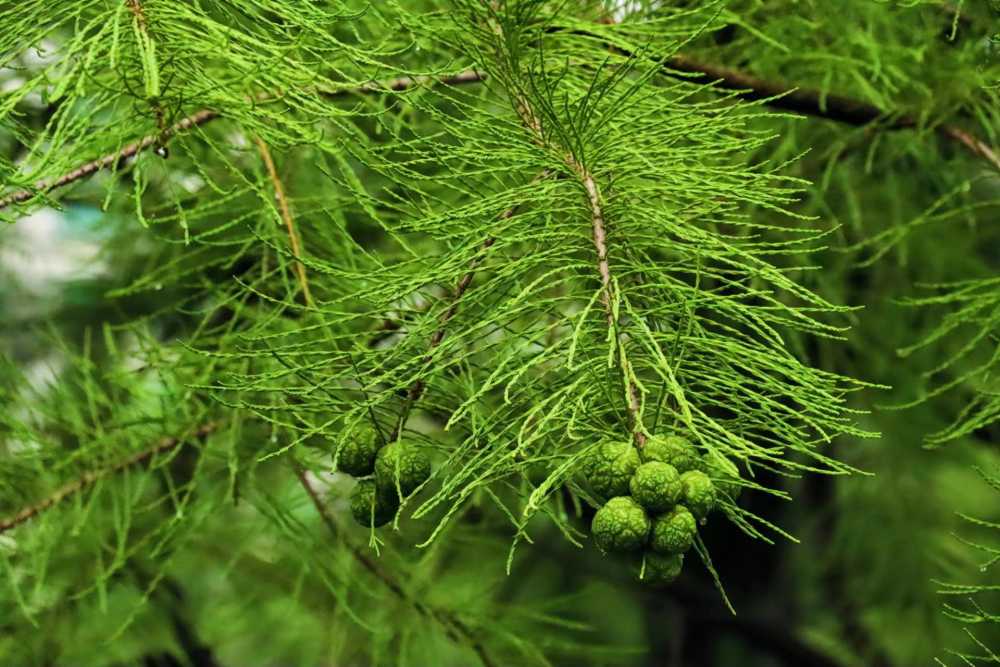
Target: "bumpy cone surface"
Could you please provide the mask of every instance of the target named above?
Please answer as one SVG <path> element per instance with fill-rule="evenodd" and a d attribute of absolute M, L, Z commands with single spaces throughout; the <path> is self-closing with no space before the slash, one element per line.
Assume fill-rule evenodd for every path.
<path fill-rule="evenodd" d="M 655 513 L 663 512 L 674 506 L 681 497 L 682 489 L 679 473 L 672 465 L 657 461 L 641 464 L 637 469 L 630 482 L 630 491 L 634 499 L 650 512 Z"/>
<path fill-rule="evenodd" d="M 683 554 L 664 555 L 649 551 L 645 556 L 645 568 L 643 582 L 652 586 L 661 586 L 671 583 L 680 575 L 683 565 Z"/>
<path fill-rule="evenodd" d="M 630 497 L 623 496 L 613 498 L 597 511 L 592 522 L 591 531 L 600 549 L 606 553 L 635 551 L 641 549 L 647 541 L 651 525 L 650 520 L 644 509 Z"/>
<path fill-rule="evenodd" d="M 421 484 L 428 479 L 431 473 L 431 463 L 427 455 L 412 445 L 401 442 L 395 442 L 381 448 L 376 456 L 375 467 L 376 483 L 380 492 L 395 497 L 401 493 L 404 497 L 409 495 Z"/>
<path fill-rule="evenodd" d="M 704 473 L 700 471 L 688 471 L 681 475 L 683 490 L 682 502 L 697 519 L 704 519 L 716 507 L 716 489 L 710 478 Z"/>
<path fill-rule="evenodd" d="M 393 497 L 379 492 L 373 480 L 362 480 L 357 483 L 350 496 L 350 506 L 352 515 L 357 522 L 364 526 L 381 526 L 391 521 L 398 507 L 398 503 L 394 502 Z"/>
<path fill-rule="evenodd" d="M 584 474 L 595 493 L 605 498 L 625 495 L 629 494 L 629 483 L 635 471 L 641 462 L 638 451 L 629 442 L 605 442 L 598 446 L 595 450 L 585 461 L 583 465 Z"/>
<path fill-rule="evenodd" d="M 372 437 L 360 436 L 342 444 L 338 453 L 337 467 L 340 471 L 356 477 L 361 477 L 369 475 L 374 471 L 376 457 L 378 450 L 378 445 Z"/>
<path fill-rule="evenodd" d="M 685 506 L 678 505 L 669 512 L 654 519 L 652 525 L 651 546 L 654 551 L 663 554 L 677 554 L 686 552 L 692 545 L 697 532 L 697 524 L 695 518 Z"/>
<path fill-rule="evenodd" d="M 656 435 L 647 440 L 642 450 L 641 454 L 644 461 L 658 461 L 670 464 L 676 468 L 679 473 L 682 473 L 700 468 L 700 459 L 698 451 L 686 438 L 676 435 Z"/>
<path fill-rule="evenodd" d="M 716 452 L 712 451 L 705 454 L 702 458 L 701 470 L 710 476 L 719 492 L 724 494 L 734 501 L 738 499 L 742 491 L 740 471 L 738 467 L 726 457 Z"/>

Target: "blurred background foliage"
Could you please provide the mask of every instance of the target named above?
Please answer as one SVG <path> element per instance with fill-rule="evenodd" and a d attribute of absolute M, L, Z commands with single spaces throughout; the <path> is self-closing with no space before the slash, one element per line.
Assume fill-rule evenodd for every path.
<path fill-rule="evenodd" d="M 163 451 L 103 478 L 0 538 L 5 585 L 0 612 L 0 662 L 12 665 L 246 665 L 475 664 L 477 650 L 455 627 L 467 621 L 508 664 L 913 666 L 999 663 L 998 580 L 1000 393 L 996 370 L 1000 319 L 1000 167 L 956 139 L 949 126 L 999 147 L 1000 9 L 989 1 L 746 0 L 606 3 L 608 13 L 623 22 L 693 10 L 678 32 L 703 26 L 680 50 L 684 55 L 782 86 L 818 91 L 818 114 L 758 116 L 752 123 L 773 138 L 743 157 L 747 166 L 768 162 L 809 183 L 790 207 L 803 227 L 824 231 L 823 247 L 782 258 L 797 280 L 833 303 L 854 307 L 844 339 L 790 336 L 787 345 L 814 367 L 875 383 L 850 398 L 864 429 L 882 434 L 877 440 L 840 436 L 832 453 L 866 475 L 787 478 L 761 473 L 760 483 L 789 490 L 795 501 L 745 493 L 744 507 L 797 537 L 767 546 L 720 520 L 702 533 L 738 615 L 727 612 L 707 572 L 695 564 L 668 590 L 647 591 L 618 563 L 566 541 L 557 524 L 536 517 L 507 576 L 511 526 L 489 499 L 474 495 L 431 549 L 412 548 L 424 533 L 411 525 L 383 537 L 379 567 L 405 575 L 406 592 L 394 593 L 355 556 L 368 540 L 367 531 L 343 524 L 348 540 L 333 540 L 282 459 L 257 456 L 274 431 L 245 412 L 232 411 L 194 447 Z M 439 132 L 446 116 L 411 117 L 467 99 L 433 99 L 387 109 L 378 95 L 321 103 L 292 88 L 283 103 L 262 112 L 241 93 L 308 80 L 337 48 L 355 49 L 357 62 L 339 52 L 329 82 L 366 80 L 371 53 L 416 72 L 443 69 L 445 58 L 432 50 L 436 3 L 387 3 L 381 10 L 358 3 L 249 3 L 244 12 L 217 10 L 232 25 L 231 81 L 219 82 L 212 52 L 185 36 L 198 25 L 186 3 L 144 2 L 180 86 L 157 102 L 172 122 L 202 107 L 224 109 L 227 120 L 174 137 L 166 160 L 149 150 L 112 173 L 105 170 L 41 200 L 0 210 L 10 221 L 0 231 L 0 443 L 0 507 L 8 517 L 60 487 L 218 417 L 216 365 L 230 361 L 200 353 L 228 334 L 241 312 L 267 313 L 266 295 L 243 289 L 260 275 L 294 285 L 295 273 L 252 136 L 259 135 L 297 157 L 279 160 L 283 180 L 298 193 L 296 214 L 344 229 L 344 245 L 375 252 L 394 243 L 352 197 L 351 171 L 372 191 L 394 188 L 355 160 L 348 169 L 305 141 L 349 144 L 353 135 L 375 143 L 397 115 L 407 131 Z M 118 73 L 113 67 L 67 110 L 52 85 L 112 37 L 96 19 L 129 10 L 117 4 L 71 0 L 77 23 L 56 16 L 51 3 L 29 2 L 0 9 L 4 46 L 0 83 L 0 170 L 11 191 L 121 147 L 120 123 L 133 139 L 157 132 L 159 112 L 109 86 L 143 87 L 121 36 Z M 322 486 L 332 514 L 344 517 L 348 482 L 330 469 L 328 447 L 305 440 L 296 459 Z M 836 119 L 835 95 L 879 108 L 885 117 L 862 125 Z M 338 42 L 311 41 L 291 28 L 321 16 Z M 788 216 L 747 204 L 746 212 L 780 236 Z M 267 68 L 291 36 L 302 49 L 279 76 Z M 415 430 L 449 437 L 431 415 L 422 415 Z M 304 225 L 306 248 L 321 243 L 323 224 Z"/>

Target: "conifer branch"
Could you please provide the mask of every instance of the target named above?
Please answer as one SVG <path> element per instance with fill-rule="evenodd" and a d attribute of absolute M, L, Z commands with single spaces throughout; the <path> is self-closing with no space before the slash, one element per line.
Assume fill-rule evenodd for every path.
<path fill-rule="evenodd" d="M 713 87 L 732 92 L 742 99 L 749 101 L 761 101 L 765 106 L 855 126 L 875 124 L 882 130 L 916 129 L 921 125 L 917 116 L 900 110 L 886 110 L 859 99 L 811 88 L 805 88 L 789 83 L 763 79 L 746 72 L 716 64 L 703 62 L 681 54 L 676 54 L 664 60 L 664 74 L 686 80 L 690 79 L 678 73 L 699 74 L 710 80 Z M 957 126 L 946 124 L 935 127 L 936 131 L 948 139 L 959 143 L 977 157 L 985 160 L 1000 172 L 1000 156 L 985 142 Z M 626 57 L 637 57 L 634 52 L 621 46 L 604 43 L 603 46 Z M 573 29 L 573 33 L 603 41 L 601 35 L 582 29 Z"/>
<path fill-rule="evenodd" d="M 166 132 L 148 135 L 116 152 L 108 154 L 86 163 L 55 179 L 44 179 L 35 183 L 33 188 L 14 192 L 0 198 L 0 209 L 28 201 L 40 193 L 46 193 L 90 176 L 100 171 L 111 168 L 123 161 L 156 146 L 172 137 L 220 117 L 220 112 L 210 109 L 202 109 L 173 124 Z"/>
<path fill-rule="evenodd" d="M 395 595 L 412 606 L 422 615 L 441 624 L 448 636 L 457 641 L 468 645 L 478 654 L 484 667 L 494 667 L 483 647 L 475 640 L 470 629 L 452 614 L 432 608 L 409 596 L 400 584 L 376 563 L 369 554 L 344 538 L 341 542 L 347 547 L 353 558 L 379 580 Z M 288 232 L 293 255 L 296 261 L 297 275 L 306 303 L 311 306 L 314 302 L 310 292 L 305 267 L 301 260 L 301 246 L 282 182 L 278 174 L 268 146 L 259 136 L 255 140 L 273 186 L 281 217 Z M 293 465 L 297 478 L 329 531 L 335 538 L 339 537 L 339 530 L 335 519 L 310 481 L 305 470 L 300 467 Z M 434 348 L 443 340 L 446 324 L 457 311 L 459 300 L 471 283 L 478 258 L 471 269 L 459 282 L 453 302 L 442 318 L 441 325 L 432 337 L 430 347 Z M 423 389 L 423 383 L 419 380 L 411 387 L 406 405 L 410 408 Z M 495 239 L 489 237 L 483 244 L 484 251 L 494 244 Z M 515 211 L 512 207 L 503 213 L 504 217 L 509 217 Z"/>
<path fill-rule="evenodd" d="M 631 369 L 625 349 L 624 342 L 615 317 L 614 308 L 617 301 L 608 258 L 607 237 L 603 205 L 599 187 L 589 170 L 569 151 L 563 151 L 562 158 L 566 165 L 575 173 L 585 189 L 591 214 L 592 236 L 597 256 L 597 266 L 601 282 L 601 292 L 600 299 L 604 310 L 608 328 L 613 331 L 623 381 L 631 432 L 636 445 L 641 448 L 645 443 L 646 437 L 642 430 L 638 390 L 632 380 Z M 546 144 L 540 119 L 527 98 L 521 93 L 513 92 L 513 100 L 516 111 L 522 123 L 531 134 L 533 141 L 544 148 Z M 503 38 L 503 28 L 497 21 L 491 21 L 491 27 L 498 37 Z"/>
<path fill-rule="evenodd" d="M 13 192 L 0 198 L 0 210 L 10 206 L 28 201 L 40 193 L 46 193 L 88 177 L 100 171 L 110 168 L 151 148 L 163 145 L 177 135 L 221 117 L 221 112 L 206 108 L 193 113 L 161 131 L 144 137 L 117 151 L 88 162 L 57 178 L 39 180 L 32 188 Z M 459 85 L 483 81 L 483 74 L 470 70 L 446 77 L 436 78 L 427 76 L 409 77 L 400 77 L 384 82 L 375 82 L 335 91 L 319 91 L 324 97 L 337 98 L 353 94 L 375 94 L 389 91 L 400 92 L 426 84 Z M 269 97 L 263 96 L 257 101 L 266 101 Z"/>
<path fill-rule="evenodd" d="M 447 326 L 450 321 L 457 313 L 461 299 L 471 285 L 476 271 L 481 263 L 486 252 L 497 240 L 493 237 L 487 237 L 481 245 L 480 252 L 471 262 L 468 270 L 460 279 L 456 286 L 449 306 L 440 318 L 438 327 L 431 336 L 428 346 L 428 351 L 424 358 L 424 365 L 431 363 L 433 350 L 443 341 L 447 331 Z M 396 440 L 402 431 L 415 403 L 420 399 L 426 387 L 426 383 L 423 378 L 418 378 L 408 388 L 406 400 L 400 414 L 395 428 L 388 438 L 390 442 Z M 514 205 L 502 212 L 499 217 L 500 220 L 507 220 L 517 212 L 518 206 Z M 532 184 L 548 176 L 547 172 L 543 171 L 533 179 Z"/>
<path fill-rule="evenodd" d="M 711 79 L 714 87 L 733 92 L 743 100 L 761 101 L 767 106 L 856 126 L 878 123 L 880 128 L 887 130 L 912 129 L 919 125 L 918 119 L 912 115 L 893 110 L 885 110 L 859 99 L 759 78 L 741 71 L 710 63 L 700 62 L 679 53 L 667 59 L 665 73 L 678 77 L 677 72 L 703 75 Z M 220 117 L 221 113 L 212 109 L 201 109 L 160 132 L 149 135 L 117 151 L 88 162 L 57 178 L 39 180 L 32 188 L 13 192 L 0 198 L 0 209 L 28 201 L 40 193 L 47 193 L 112 167 L 147 150 L 164 144 L 175 136 Z M 472 69 L 445 78 L 419 77 L 401 77 L 382 83 L 369 83 L 353 88 L 336 91 L 321 91 L 322 95 L 335 98 L 358 93 L 398 92 L 429 83 L 459 85 L 480 82 L 486 77 Z M 1000 157 L 988 144 L 966 131 L 953 125 L 941 125 L 936 128 L 940 134 L 959 144 L 1000 171 Z M 632 52 L 620 46 L 609 47 L 624 56 L 635 56 Z M 599 35 L 578 30 L 580 34 L 600 39 Z"/>
<path fill-rule="evenodd" d="M 789 84 L 761 79 L 745 72 L 695 60 L 679 54 L 668 58 L 665 72 L 676 77 L 678 72 L 703 75 L 711 80 L 714 87 L 734 92 L 742 99 L 750 101 L 762 101 L 766 106 L 855 126 L 875 125 L 882 130 L 917 129 L 921 121 L 914 115 L 895 110 L 885 110 L 859 99 L 837 94 L 828 94 L 818 89 L 804 88 Z M 1000 172 L 1000 158 L 990 146 L 965 130 L 949 124 L 935 126 L 937 132 L 948 139 L 959 143 L 977 157 L 985 160 Z M 624 55 L 633 55 L 628 50 L 617 48 Z"/>
<path fill-rule="evenodd" d="M 396 596 L 411 606 L 421 615 L 440 624 L 451 639 L 460 643 L 464 643 L 476 653 L 484 667 L 497 667 L 495 663 L 480 642 L 476 639 L 472 630 L 451 612 L 432 607 L 410 596 L 400 584 L 374 561 L 369 554 L 344 538 L 341 542 L 347 547 L 353 558 L 381 582 Z M 318 492 L 310 481 L 305 470 L 296 466 L 295 470 L 300 483 L 318 512 L 323 522 L 334 537 L 339 539 L 340 533 L 335 517 L 330 513 Z"/>
<path fill-rule="evenodd" d="M 209 422 L 197 427 L 189 437 L 165 437 L 151 448 L 133 455 L 105 469 L 88 472 L 77 479 L 63 486 L 40 502 L 22 509 L 12 516 L 0 522 L 0 535 L 50 509 L 69 497 L 84 490 L 100 480 L 134 466 L 146 463 L 159 453 L 167 452 L 184 445 L 190 437 L 201 441 L 220 427 L 217 422 Z"/>

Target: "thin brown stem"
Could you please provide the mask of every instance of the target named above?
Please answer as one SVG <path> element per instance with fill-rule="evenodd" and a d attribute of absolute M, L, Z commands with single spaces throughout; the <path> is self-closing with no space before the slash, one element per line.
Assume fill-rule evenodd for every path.
<path fill-rule="evenodd" d="M 7 519 L 0 522 L 0 535 L 54 507 L 67 498 L 86 489 L 102 479 L 134 466 L 146 463 L 158 454 L 170 451 L 183 445 L 190 439 L 202 440 L 219 427 L 217 422 L 209 422 L 198 427 L 187 437 L 166 437 L 159 441 L 155 446 L 124 459 L 105 469 L 87 472 L 79 478 L 61 487 L 40 502 L 26 507 Z"/>
<path fill-rule="evenodd" d="M 481 253 L 473 260 L 467 273 L 463 275 L 456 286 L 449 306 L 440 318 L 439 325 L 430 338 L 427 352 L 423 359 L 422 365 L 427 366 L 433 361 L 433 351 L 441 344 L 446 334 L 448 322 L 457 314 L 460 301 L 471 284 L 477 269 L 482 260 L 483 254 L 495 243 L 496 239 L 492 237 L 488 237 L 481 246 Z M 420 376 L 409 386 L 404 404 L 400 412 L 395 428 L 388 438 L 389 443 L 395 441 L 402 432 L 415 404 L 423 394 L 426 388 L 426 381 Z M 501 218 L 509 218 L 517 210 L 513 207 L 503 212 Z"/>
<path fill-rule="evenodd" d="M 458 312 L 460 301 L 471 285 L 476 272 L 489 248 L 493 246 L 496 241 L 495 237 L 489 237 L 482 242 L 480 253 L 471 262 L 468 270 L 457 283 L 449 306 L 441 316 L 439 321 L 439 325 L 430 338 L 428 346 L 428 351 L 423 360 L 423 365 L 427 367 L 433 360 L 433 351 L 444 340 L 449 322 Z M 426 384 L 423 378 L 418 378 L 408 387 L 406 400 L 398 418 L 396 427 L 388 439 L 390 443 L 398 438 L 415 404 L 419 400 L 426 388 Z M 499 217 L 500 220 L 507 220 L 517 212 L 519 206 L 515 205 L 502 212 Z M 549 176 L 548 172 L 544 171 L 534 177 L 532 184 Z"/>
<path fill-rule="evenodd" d="M 273 186 L 280 216 L 286 227 L 293 256 L 295 260 L 295 271 L 307 305 L 314 305 L 304 264 L 302 262 L 301 241 L 297 232 L 282 182 L 279 176 L 270 151 L 266 143 L 259 137 L 254 138 Z"/>
<path fill-rule="evenodd" d="M 136 142 L 127 145 L 120 150 L 86 163 L 55 179 L 44 179 L 35 183 L 32 189 L 17 191 L 0 198 L 0 209 L 30 200 L 40 193 L 46 193 L 90 176 L 102 170 L 110 168 L 117 164 L 157 145 L 161 138 L 165 141 L 177 134 L 182 133 L 220 117 L 219 112 L 209 109 L 203 109 L 171 125 L 166 132 L 149 135 Z"/>
<path fill-rule="evenodd" d="M 921 123 L 915 115 L 896 110 L 886 110 L 862 100 L 809 88 L 803 88 L 777 81 L 765 80 L 741 71 L 695 60 L 679 54 L 668 59 L 665 72 L 676 77 L 681 73 L 700 74 L 711 80 L 713 87 L 734 92 L 739 98 L 750 101 L 762 101 L 766 106 L 855 126 L 873 125 L 884 130 L 917 129 Z M 986 160 L 993 168 L 1000 170 L 1000 158 L 990 146 L 967 131 L 949 123 L 934 127 L 940 135 L 959 144 L 978 158 Z M 624 55 L 633 55 L 624 49 L 617 50 Z"/>
<path fill-rule="evenodd" d="M 337 538 L 347 547 L 353 558 L 371 574 L 380 581 L 397 597 L 413 607 L 421 615 L 440 624 L 450 638 L 454 641 L 465 644 L 476 653 L 484 667 L 496 667 L 482 643 L 477 640 L 472 629 L 453 613 L 432 607 L 410 596 L 400 583 L 382 568 L 378 564 L 369 553 L 347 540 L 341 537 L 336 519 L 329 511 L 319 493 L 310 481 L 305 470 L 296 466 L 296 473 L 301 485 L 316 508 L 322 520 L 332 535 Z"/>
<path fill-rule="evenodd" d="M 986 160 L 995 168 L 1000 172 L 1000 158 L 990 146 L 978 138 L 959 128 L 947 125 L 938 128 L 941 133 L 948 137 L 960 142 L 964 146 L 973 153 Z"/>
<path fill-rule="evenodd" d="M 880 128 L 891 130 L 912 129 L 918 126 L 917 117 L 894 110 L 885 110 L 864 101 L 838 94 L 827 94 L 822 91 L 759 78 L 738 70 L 696 60 L 678 53 L 667 60 L 665 73 L 676 76 L 680 73 L 701 74 L 712 80 L 714 87 L 735 92 L 741 99 L 763 101 L 766 106 L 792 111 L 801 114 L 857 126 L 878 123 Z M 10 193 L 0 199 L 0 210 L 30 200 L 40 193 L 46 193 L 87 177 L 151 148 L 161 145 L 176 135 L 220 117 L 220 112 L 209 109 L 202 109 L 174 124 L 162 132 L 147 136 L 115 152 L 86 163 L 59 177 L 37 181 L 33 188 Z M 977 157 L 985 160 L 1000 171 L 1000 158 L 993 149 L 970 133 L 951 124 L 936 128 L 942 136 L 957 142 Z M 357 93 L 397 92 L 435 81 L 426 77 L 402 77 L 383 83 L 369 83 L 355 88 L 319 93 L 328 97 L 339 97 Z M 437 81 L 446 85 L 458 85 L 482 81 L 485 77 L 480 73 L 470 70 Z M 609 47 L 623 55 L 630 56 L 635 54 L 620 47 Z M 599 35 L 580 30 L 581 34 L 600 39 Z"/>
<path fill-rule="evenodd" d="M 202 109 L 178 121 L 161 132 L 149 135 L 117 151 L 88 162 L 59 177 L 37 181 L 32 188 L 9 193 L 0 199 L 0 210 L 32 199 L 40 193 L 47 193 L 109 168 L 152 148 L 164 145 L 175 136 L 221 117 L 221 113 L 213 109 Z M 384 82 L 374 82 L 335 91 L 317 91 L 320 95 L 330 98 L 344 97 L 353 94 L 375 94 L 389 91 L 400 92 L 426 84 L 460 85 L 483 81 L 484 75 L 471 70 L 439 79 L 428 77 L 400 77 Z M 259 102 L 267 101 L 267 96 L 258 97 Z"/>
<path fill-rule="evenodd" d="M 568 150 L 561 155 L 565 163 L 577 176 L 586 191 L 592 226 L 592 237 L 597 256 L 597 267 L 601 285 L 600 300 L 604 309 L 607 326 L 613 331 L 623 380 L 626 406 L 633 439 L 638 447 L 643 447 L 646 440 L 640 415 L 640 403 L 638 389 L 632 380 L 630 363 L 627 356 L 623 337 L 614 313 L 614 305 L 617 300 L 608 257 L 607 235 L 604 208 L 599 186 L 587 168 Z M 546 142 L 541 121 L 528 100 L 519 92 L 512 92 L 515 110 L 536 144 L 544 148 Z M 502 39 L 502 27 L 494 21 L 491 28 Z"/>

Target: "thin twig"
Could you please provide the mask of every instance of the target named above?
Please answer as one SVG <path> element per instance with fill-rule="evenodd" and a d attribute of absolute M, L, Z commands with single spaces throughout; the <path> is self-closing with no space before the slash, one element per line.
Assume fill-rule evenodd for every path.
<path fill-rule="evenodd" d="M 738 70 L 695 60 L 678 53 L 666 60 L 666 74 L 671 75 L 678 73 L 701 74 L 712 80 L 714 87 L 735 92 L 741 99 L 763 101 L 767 106 L 856 126 L 878 123 L 880 128 L 889 130 L 912 129 L 919 125 L 917 117 L 893 110 L 884 110 L 862 100 L 789 84 L 762 79 Z M 33 188 L 14 192 L 0 198 L 0 210 L 84 178 L 167 141 L 176 135 L 220 117 L 220 112 L 210 109 L 203 109 L 173 124 L 163 132 L 150 135 L 117 151 L 87 163 L 55 179 L 44 179 L 36 182 Z M 483 81 L 484 75 L 472 70 L 437 80 L 427 77 L 402 77 L 383 83 L 369 83 L 354 88 L 320 93 L 328 97 L 339 97 L 357 93 L 398 92 L 436 81 L 446 85 L 457 85 Z M 937 126 L 938 132 L 949 139 L 958 142 L 977 157 L 987 160 L 1000 171 L 1000 160 L 995 151 L 980 139 L 953 125 Z M 630 50 L 615 46 L 610 48 L 627 57 L 635 56 Z M 579 34 L 600 39 L 599 35 L 578 29 Z"/>
<path fill-rule="evenodd" d="M 601 284 L 600 300 L 604 310 L 608 328 L 613 331 L 623 380 L 629 424 L 633 439 L 638 447 L 643 447 L 646 441 L 640 416 L 640 405 L 637 387 L 632 380 L 630 363 L 625 350 L 624 340 L 614 313 L 614 305 L 617 300 L 608 257 L 606 223 L 603 210 L 604 206 L 599 187 L 589 170 L 571 152 L 567 151 L 561 156 L 569 168 L 576 173 L 586 192 L 591 215 L 592 237 L 597 256 L 597 266 Z M 513 93 L 515 110 L 537 146 L 545 146 L 545 139 L 541 122 L 528 100 L 521 93 Z M 502 39 L 503 30 L 499 23 L 492 21 L 492 29 Z"/>
<path fill-rule="evenodd" d="M 46 193 L 92 175 L 102 170 L 107 169 L 158 144 L 162 137 L 164 141 L 176 135 L 220 117 L 219 112 L 209 109 L 203 109 L 172 125 L 164 134 L 158 133 L 147 136 L 136 142 L 129 144 L 120 150 L 84 164 L 69 172 L 55 179 L 44 179 L 35 183 L 32 189 L 17 191 L 0 198 L 0 209 L 30 200 L 39 193 Z"/>
<path fill-rule="evenodd" d="M 280 215 L 284 223 L 289 236 L 289 240 L 292 252 L 295 259 L 295 269 L 306 303 L 310 306 L 314 305 L 304 265 L 301 260 L 302 255 L 300 238 L 296 230 L 282 182 L 278 174 L 270 151 L 266 143 L 259 137 L 254 137 L 274 189 Z"/>
<path fill-rule="evenodd" d="M 914 115 L 895 110 L 884 110 L 865 101 L 838 94 L 829 94 L 817 89 L 799 87 L 781 82 L 764 80 L 742 71 L 697 61 L 683 55 L 676 55 L 668 59 L 665 72 L 676 77 L 678 73 L 701 74 L 711 80 L 714 87 L 734 92 L 742 99 L 750 101 L 762 101 L 766 106 L 855 126 L 874 125 L 883 130 L 917 129 L 921 121 Z M 1000 171 L 1000 159 L 990 146 L 970 133 L 949 123 L 934 127 L 941 136 L 959 143 L 977 157 L 986 160 L 993 167 Z M 626 50 L 618 49 L 624 55 L 633 55 Z"/>
<path fill-rule="evenodd" d="M 480 253 L 471 262 L 468 270 L 461 278 L 456 286 L 449 306 L 440 318 L 438 327 L 431 336 L 428 346 L 428 351 L 423 360 L 424 365 L 430 364 L 433 360 L 433 351 L 442 343 L 447 331 L 447 326 L 452 318 L 457 314 L 460 302 L 462 298 L 471 285 L 475 274 L 484 257 L 486 252 L 497 240 L 493 237 L 489 237 L 482 242 Z M 417 379 L 408 387 L 406 400 L 400 412 L 396 426 L 389 438 L 390 442 L 396 440 L 401 433 L 408 419 L 413 407 L 423 394 L 426 388 L 426 383 L 422 377 Z M 499 217 L 500 220 L 507 220 L 517 212 L 518 205 L 514 205 L 502 212 Z M 547 176 L 547 172 L 543 171 L 532 180 L 532 184 Z"/>
<path fill-rule="evenodd" d="M 497 667 L 483 645 L 476 639 L 472 629 L 451 612 L 432 607 L 410 596 L 402 586 L 389 573 L 385 572 L 367 552 L 345 539 L 340 539 L 340 532 L 335 517 L 330 513 L 318 492 L 309 480 L 306 471 L 296 466 L 296 473 L 300 483 L 308 495 L 331 534 L 347 547 L 354 558 L 375 577 L 379 580 L 395 595 L 418 611 L 423 616 L 440 624 L 451 639 L 468 645 L 478 656 L 484 667 Z"/>
<path fill-rule="evenodd" d="M 157 454 L 172 450 L 184 444 L 190 439 L 203 439 L 219 428 L 218 422 L 209 422 L 198 427 L 191 435 L 184 437 L 165 437 L 151 448 L 133 455 L 107 468 L 86 473 L 79 478 L 65 485 L 38 503 L 24 508 L 9 518 L 0 522 L 0 535 L 55 506 L 70 496 L 82 491 L 102 479 L 131 467 L 147 462 Z"/>
<path fill-rule="evenodd" d="M 422 364 L 427 366 L 433 359 L 433 351 L 438 347 L 445 337 L 447 324 L 457 313 L 460 300 L 471 285 L 475 272 L 482 260 L 482 256 L 497 240 L 493 237 L 489 237 L 482 243 L 480 255 L 472 260 L 469 270 L 462 277 L 457 284 L 448 309 L 441 315 L 438 327 L 431 336 L 428 346 L 428 350 L 423 359 Z M 388 438 L 389 443 L 395 441 L 402 432 L 415 404 L 423 394 L 426 388 L 426 383 L 422 377 L 418 377 L 408 388 L 404 404 L 399 414 L 395 428 Z M 512 207 L 501 214 L 502 219 L 509 218 L 516 210 Z"/>
<path fill-rule="evenodd" d="M 221 117 L 221 113 L 213 109 L 202 109 L 184 118 L 162 131 L 147 136 L 116 151 L 84 164 L 63 175 L 53 179 L 43 179 L 35 183 L 32 188 L 10 193 L 0 199 L 0 210 L 30 200 L 40 193 L 47 193 L 107 169 L 148 149 L 163 145 L 177 135 Z M 320 95 L 331 98 L 363 93 L 400 92 L 426 84 L 458 85 L 479 82 L 485 77 L 481 73 L 470 70 L 451 76 L 438 79 L 431 77 L 401 77 L 384 82 L 374 82 L 336 91 L 318 91 Z M 257 101 L 267 101 L 268 97 L 260 97 Z"/>
<path fill-rule="evenodd" d="M 333 537 L 340 540 L 348 549 L 354 558 L 398 597 L 413 606 L 419 613 L 440 623 L 449 637 L 456 641 L 468 644 L 477 654 L 485 667 L 493 667 L 491 660 L 480 643 L 476 641 L 470 629 L 452 614 L 428 606 L 408 595 L 401 585 L 375 562 L 368 553 L 345 538 L 340 538 L 340 532 L 335 519 L 310 481 L 305 470 L 293 463 L 297 478 Z M 298 278 L 308 306 L 315 305 L 309 290 L 307 274 L 301 260 L 301 246 L 282 182 L 276 170 L 272 156 L 265 142 L 257 136 L 256 141 L 274 188 L 281 215 L 289 235 L 293 253 L 298 269 Z M 471 271 L 459 283 L 460 293 L 464 293 L 472 281 Z M 443 319 L 442 326 L 457 311 L 457 299 Z M 443 328 L 432 337 L 432 347 L 440 342 L 444 335 Z M 485 247 L 492 245 L 494 240 L 489 238 Z"/>

